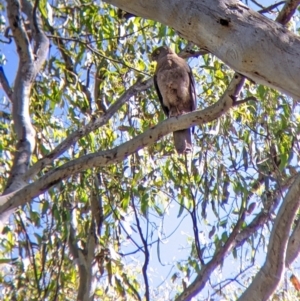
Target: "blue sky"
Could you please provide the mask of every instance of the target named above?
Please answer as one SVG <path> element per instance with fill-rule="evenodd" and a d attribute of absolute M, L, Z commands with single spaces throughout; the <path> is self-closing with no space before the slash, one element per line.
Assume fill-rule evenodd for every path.
<path fill-rule="evenodd" d="M 169 212 L 171 213 L 164 218 L 164 232 L 168 235 L 174 231 L 174 222 L 179 225 L 174 235 L 166 239 L 167 244 L 160 244 L 160 252 L 161 260 L 166 266 L 163 270 L 158 260 L 157 255 L 158 250 L 156 244 L 151 250 L 152 261 L 151 266 L 157 276 L 153 278 L 155 284 L 159 285 L 164 280 L 162 279 L 171 272 L 171 276 L 175 271 L 173 267 L 174 261 L 179 260 L 182 258 L 186 259 L 186 253 L 185 249 L 186 245 L 186 237 L 189 235 L 193 235 L 191 220 L 187 214 L 183 214 L 179 219 L 177 218 L 178 208 L 174 208 Z M 12 84 L 16 73 L 18 59 L 14 43 L 10 44 L 1 44 L 0 49 L 1 53 L 5 55 L 7 61 L 4 67 L 5 73 L 10 83 Z M 237 268 L 236 262 L 231 256 L 227 262 L 223 267 L 223 273 L 225 277 L 230 274 L 232 267 Z M 211 227 L 202 223 L 200 230 L 207 233 Z M 263 5 L 267 6 L 275 2 L 273 1 L 264 0 L 259 2 Z M 257 264 L 261 264 L 264 259 L 264 254 L 262 253 L 258 257 Z M 257 10 L 258 7 L 249 0 L 248 3 L 253 9 Z M 3 110 L 3 107 L 8 103 L 3 104 L 0 99 L 0 109 Z M 209 216 L 208 220 L 214 220 L 215 218 L 210 211 L 211 219 Z M 0 91 L 0 97 L 4 96 L 3 90 Z M 182 241 L 183 242 L 182 246 L 179 246 L 178 241 Z"/>

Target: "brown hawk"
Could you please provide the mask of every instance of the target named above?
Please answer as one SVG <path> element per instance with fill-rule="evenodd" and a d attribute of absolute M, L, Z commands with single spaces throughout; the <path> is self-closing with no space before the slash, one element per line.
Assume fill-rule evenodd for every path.
<path fill-rule="evenodd" d="M 153 60 L 157 61 L 157 65 L 154 77 L 154 84 L 161 104 L 164 112 L 168 118 L 181 115 L 196 110 L 196 102 L 195 83 L 191 69 L 184 59 L 180 58 L 176 53 L 166 46 L 162 46 L 153 51 L 151 56 Z M 173 133 L 175 148 L 179 154 L 190 152 L 192 150 L 191 133 L 190 129 L 184 129 Z"/>

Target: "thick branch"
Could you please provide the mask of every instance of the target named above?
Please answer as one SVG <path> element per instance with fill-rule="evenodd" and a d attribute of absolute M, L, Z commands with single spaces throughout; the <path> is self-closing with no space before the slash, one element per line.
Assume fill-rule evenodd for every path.
<path fill-rule="evenodd" d="M 199 0 L 174 0 L 166 1 L 154 0 L 144 1 L 134 0 L 130 1 L 122 0 L 107 0 L 105 1 L 138 16 L 155 20 L 172 27 L 180 33 L 183 37 L 215 55 L 235 70 L 256 82 L 272 87 L 300 99 L 300 86 L 298 80 L 300 65 L 300 38 L 278 23 L 267 18 L 252 10 L 241 2 L 233 0 Z"/>
<path fill-rule="evenodd" d="M 47 58 L 49 46 L 49 40 L 42 29 L 42 21 L 37 12 L 38 8 L 38 4 L 39 0 L 35 0 L 34 6 L 27 0 L 21 0 L 22 7 L 22 11 L 27 15 L 30 22 L 31 27 L 32 31 L 32 37 L 34 44 L 33 52 L 35 61 L 34 62 L 35 74 L 34 76 L 38 73 Z"/>
<path fill-rule="evenodd" d="M 300 251 L 300 221 L 298 218 L 298 220 L 290 238 L 288 244 L 286 255 L 286 266 L 289 267 L 298 256 Z"/>
<path fill-rule="evenodd" d="M 19 57 L 19 64 L 17 74 L 14 85 L 14 89 L 12 97 L 13 105 L 13 119 L 16 133 L 18 138 L 17 151 L 15 154 L 14 162 L 11 174 L 10 180 L 8 181 L 7 188 L 13 184 L 19 176 L 25 172 L 29 163 L 30 157 L 35 145 L 35 131 L 31 123 L 29 113 L 29 103 L 30 91 L 34 75 L 34 57 L 23 21 L 19 2 L 14 0 L 9 0 L 7 3 L 7 12 L 10 25 L 14 38 L 16 44 Z M 15 187 L 11 187 L 9 191 L 11 191 L 23 185 L 19 183 Z"/>
<path fill-rule="evenodd" d="M 286 252 L 290 232 L 295 218 L 300 206 L 300 176 L 299 174 L 295 181 L 291 187 L 283 202 L 275 220 L 269 243 L 266 260 L 260 271 L 259 271 L 250 285 L 239 299 L 241 301 L 246 301 L 267 300 L 272 294 L 281 280 L 285 266 Z"/>
<path fill-rule="evenodd" d="M 36 163 L 32 166 L 24 176 L 24 181 L 28 181 L 32 178 L 46 166 L 49 164 L 52 164 L 53 160 L 57 158 L 81 138 L 93 131 L 97 129 L 107 123 L 114 114 L 118 111 L 121 106 L 125 103 L 133 96 L 137 94 L 150 88 L 153 84 L 153 78 L 149 78 L 148 80 L 144 81 L 138 80 L 135 84 L 125 91 L 119 99 L 106 111 L 104 115 L 96 119 L 91 120 L 87 125 L 72 133 L 51 152 Z M 179 55 L 182 57 L 187 58 L 187 57 L 203 55 L 206 52 L 199 52 L 195 53 L 191 51 L 188 53 L 180 53 Z M 95 93 L 95 101 L 98 97 Z M 64 51 L 61 52 L 64 54 Z"/>
<path fill-rule="evenodd" d="M 201 111 L 195 111 L 191 113 L 169 119 L 154 127 L 148 130 L 142 134 L 127 142 L 111 150 L 103 151 L 87 155 L 71 161 L 49 172 L 35 182 L 20 190 L 0 197 L 0 214 L 24 204 L 29 201 L 34 197 L 42 193 L 62 180 L 74 174 L 90 168 L 105 166 L 123 161 L 126 157 L 140 149 L 153 144 L 162 137 L 167 134 L 175 131 L 187 128 L 194 125 L 200 125 L 214 120 L 226 113 L 233 105 L 234 101 L 239 93 L 242 86 L 240 76 L 235 76 L 229 86 L 222 98 L 214 105 Z"/>
<path fill-rule="evenodd" d="M 34 78 L 33 77 L 34 55 L 30 43 L 29 37 L 28 37 L 21 12 L 21 6 L 19 0 L 7 0 L 7 13 L 9 22 L 17 48 L 17 49 L 21 63 L 25 64 L 26 68 L 26 80 L 30 80 Z"/>
<path fill-rule="evenodd" d="M 95 287 L 93 285 L 95 278 L 93 281 L 93 261 L 95 257 L 96 241 L 95 224 L 94 220 L 91 221 L 90 230 L 87 234 L 88 237 L 84 252 L 80 251 L 79 254 L 79 266 L 78 264 L 79 272 L 79 285 L 77 297 L 77 301 L 92 301 L 93 299 Z"/>
<path fill-rule="evenodd" d="M 19 57 L 19 65 L 14 85 L 14 89 L 11 98 L 13 105 L 13 109 L 12 113 L 15 131 L 17 135 L 17 142 L 13 165 L 10 176 L 6 186 L 5 194 L 25 186 L 27 184 L 23 181 L 22 177 L 27 170 L 30 161 L 31 155 L 35 147 L 35 131 L 31 123 L 29 111 L 30 95 L 32 84 L 46 57 L 49 45 L 48 40 L 41 30 L 34 35 L 35 44 L 39 51 L 34 52 L 30 44 L 30 42 L 24 23 L 19 0 L 7 0 L 7 13 L 10 25 L 16 45 Z M 0 217 L 1 221 L 4 222 L 8 219 L 10 212 L 6 212 L 6 214 Z M 23 9 L 26 5 L 30 8 L 30 3 L 26 0 L 23 0 Z M 33 11 L 29 9 L 27 11 Z"/>

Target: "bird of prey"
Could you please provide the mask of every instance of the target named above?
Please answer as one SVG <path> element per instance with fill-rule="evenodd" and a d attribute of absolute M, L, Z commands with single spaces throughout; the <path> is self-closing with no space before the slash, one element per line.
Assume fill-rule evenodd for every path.
<path fill-rule="evenodd" d="M 184 59 L 180 58 L 176 53 L 166 46 L 162 46 L 154 50 L 151 56 L 152 60 L 157 61 L 156 71 L 154 77 L 154 85 L 164 112 L 168 118 L 181 115 L 196 110 L 196 102 L 195 83 L 191 69 Z M 174 142 L 175 148 L 179 154 L 187 153 L 192 150 L 191 133 L 189 128 L 188 129 L 180 130 L 173 133 Z"/>

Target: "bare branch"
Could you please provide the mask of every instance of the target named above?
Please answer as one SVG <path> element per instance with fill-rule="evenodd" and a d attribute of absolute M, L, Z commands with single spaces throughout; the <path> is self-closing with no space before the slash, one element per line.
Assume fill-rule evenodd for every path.
<path fill-rule="evenodd" d="M 41 31 L 35 34 L 36 47 L 43 51 L 34 53 L 24 24 L 19 0 L 7 0 L 7 13 L 11 30 L 16 44 L 19 57 L 19 64 L 16 78 L 14 84 L 14 90 L 11 98 L 13 105 L 13 109 L 12 113 L 14 125 L 18 140 L 12 169 L 6 187 L 5 194 L 25 186 L 27 184 L 22 180 L 23 174 L 27 171 L 32 153 L 35 147 L 35 131 L 31 123 L 29 112 L 30 95 L 32 84 L 46 57 L 48 48 L 48 40 Z M 26 7 L 30 7 L 30 3 L 26 0 L 22 1 L 22 10 Z M 9 216 L 9 211 L 0 217 L 3 223 Z"/>
<path fill-rule="evenodd" d="M 21 187 L 26 184 L 18 180 L 25 172 L 29 164 L 31 154 L 35 146 L 35 131 L 31 123 L 29 113 L 29 103 L 30 91 L 34 74 L 34 57 L 28 36 L 24 25 L 20 7 L 20 3 L 16 0 L 7 0 L 7 11 L 11 29 L 12 30 L 20 61 L 17 74 L 14 85 L 14 91 L 12 96 L 13 108 L 13 117 L 15 129 L 18 138 L 17 149 L 15 156 L 10 178 L 7 184 L 6 193 Z"/>
<path fill-rule="evenodd" d="M 178 55 L 183 58 L 186 59 L 193 57 L 197 57 L 202 56 L 209 53 L 208 51 L 204 50 L 199 50 L 197 51 L 193 50 L 193 48 L 195 45 L 194 43 L 190 42 L 185 46 L 185 47 Z"/>
<path fill-rule="evenodd" d="M 0 82 L 3 89 L 7 95 L 10 101 L 12 102 L 13 91 L 9 84 L 5 74 L 2 66 L 0 66 Z"/>
<path fill-rule="evenodd" d="M 146 301 L 150 301 L 150 297 L 149 282 L 147 272 L 148 267 L 150 259 L 149 247 L 147 241 L 147 234 L 145 239 L 143 233 L 140 223 L 140 218 L 138 215 L 134 202 L 134 198 L 132 198 L 132 205 L 135 217 L 137 227 L 141 240 L 143 244 L 144 260 L 142 271 L 143 276 L 145 285 L 145 297 Z"/>
<path fill-rule="evenodd" d="M 294 14 L 295 14 L 296 10 L 300 3 L 300 0 L 290 0 L 286 1 L 284 6 L 278 15 L 276 19 L 276 21 L 284 25 L 286 25 L 291 19 Z"/>
<path fill-rule="evenodd" d="M 27 0 L 21 0 L 22 7 L 22 11 L 26 14 L 30 23 L 30 28 L 33 30 L 31 35 L 33 40 L 33 46 L 34 63 L 35 73 L 34 77 L 41 68 L 47 58 L 49 45 L 49 41 L 42 29 L 42 21 L 37 13 L 39 0 L 35 0 L 33 7 L 32 3 Z"/>
<path fill-rule="evenodd" d="M 7 0 L 7 13 L 11 30 L 13 34 L 14 40 L 16 44 L 18 53 L 21 61 L 26 67 L 26 71 L 27 75 L 26 79 L 31 81 L 34 76 L 34 56 L 33 51 L 30 44 L 30 40 L 27 33 L 23 20 L 21 12 L 20 2 L 17 0 Z"/>
<path fill-rule="evenodd" d="M 273 4 L 267 7 L 260 6 L 262 9 L 258 11 L 259 13 L 264 14 L 270 12 L 279 6 L 284 4 L 286 2 L 284 1 L 280 1 L 280 2 Z M 256 4 L 258 5 L 257 2 Z"/>
<path fill-rule="evenodd" d="M 226 242 L 219 250 L 217 250 L 210 262 L 203 266 L 201 270 L 198 274 L 195 280 L 174 300 L 177 301 L 184 301 L 191 300 L 192 297 L 196 296 L 198 292 L 202 290 L 209 278 L 211 274 L 221 263 L 226 256 L 235 245 L 235 239 L 238 234 L 245 219 L 245 211 L 239 219 Z"/>

